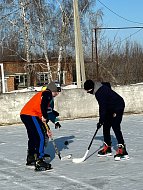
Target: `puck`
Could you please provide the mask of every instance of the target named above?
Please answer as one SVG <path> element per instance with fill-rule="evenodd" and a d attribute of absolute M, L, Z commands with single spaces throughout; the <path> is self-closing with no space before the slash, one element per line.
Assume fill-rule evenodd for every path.
<path fill-rule="evenodd" d="M 64 144 L 67 145 L 69 144 L 68 141 L 65 141 Z"/>

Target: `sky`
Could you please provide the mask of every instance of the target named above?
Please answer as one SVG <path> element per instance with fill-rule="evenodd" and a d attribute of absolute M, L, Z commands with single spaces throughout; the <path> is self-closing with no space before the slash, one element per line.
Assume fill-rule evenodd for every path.
<path fill-rule="evenodd" d="M 103 19 L 103 27 L 143 27 L 143 16 L 142 12 L 143 4 L 143 0 L 119 0 L 121 1 L 113 0 L 96 0 L 96 8 L 97 10 L 100 9 L 102 10 L 104 14 Z M 106 30 L 107 37 L 112 38 L 116 36 L 117 39 L 118 37 L 122 40 L 120 41 L 125 41 L 126 37 L 129 40 L 134 41 L 134 40 L 141 44 L 143 44 L 143 29 L 138 28 L 136 29 L 114 30 Z"/>

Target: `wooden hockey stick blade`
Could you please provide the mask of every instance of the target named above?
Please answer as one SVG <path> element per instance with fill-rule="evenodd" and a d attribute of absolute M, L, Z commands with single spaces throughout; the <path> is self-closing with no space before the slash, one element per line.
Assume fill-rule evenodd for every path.
<path fill-rule="evenodd" d="M 70 159 L 72 156 L 72 154 L 70 154 L 66 156 L 62 157 L 60 152 L 57 146 L 53 137 L 51 136 L 50 138 L 52 142 L 55 149 L 55 151 L 61 161 Z M 50 128 L 48 124 L 46 123 L 45 122 L 45 126 L 47 130 L 50 130 Z"/>
<path fill-rule="evenodd" d="M 73 158 L 72 161 L 74 163 L 79 163 L 84 162 L 86 158 L 89 151 L 88 149 L 85 154 L 82 158 Z"/>
<path fill-rule="evenodd" d="M 61 161 L 70 159 L 72 156 L 72 154 L 70 154 L 66 156 L 62 157 L 55 142 L 53 138 L 50 139 L 52 140 L 56 153 Z"/>

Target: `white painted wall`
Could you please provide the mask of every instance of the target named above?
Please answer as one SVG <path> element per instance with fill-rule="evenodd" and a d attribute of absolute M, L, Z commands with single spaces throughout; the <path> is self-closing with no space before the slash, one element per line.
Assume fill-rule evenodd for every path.
<path fill-rule="evenodd" d="M 95 96 L 88 94 L 82 89 L 69 89 L 65 90 L 61 90 L 63 91 L 55 98 L 55 108 L 60 114 L 60 118 L 63 119 L 72 119 L 86 117 L 93 117 L 98 116 L 98 105 Z M 10 124 L 17 123 L 21 122 L 19 115 L 20 111 L 24 105 L 36 92 L 25 92 L 23 93 L 19 92 L 17 93 L 11 93 L 1 94 L 0 97 L 0 125 L 5 124 Z M 124 98 L 126 106 L 125 111 L 125 113 L 142 113 L 143 111 L 143 84 L 139 84 L 137 85 L 123 86 L 119 86 L 112 89 L 114 90 Z"/>

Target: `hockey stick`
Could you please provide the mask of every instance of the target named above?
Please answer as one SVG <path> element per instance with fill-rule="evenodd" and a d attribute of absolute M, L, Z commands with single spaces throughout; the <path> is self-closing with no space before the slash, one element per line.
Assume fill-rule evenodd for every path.
<path fill-rule="evenodd" d="M 72 162 L 77 163 L 79 163 L 84 162 L 87 156 L 93 141 L 98 131 L 98 128 L 97 128 L 94 134 L 90 143 L 86 152 L 85 151 L 85 155 L 81 158 L 74 158 L 73 157 Z"/>
<path fill-rule="evenodd" d="M 70 154 L 68 155 L 63 157 L 61 156 L 60 151 L 59 151 L 54 139 L 53 139 L 52 135 L 50 138 L 53 144 L 55 151 L 58 156 L 60 160 L 66 160 L 71 158 L 73 156 Z M 48 124 L 46 123 L 44 123 L 47 130 L 50 130 L 50 128 Z"/>

